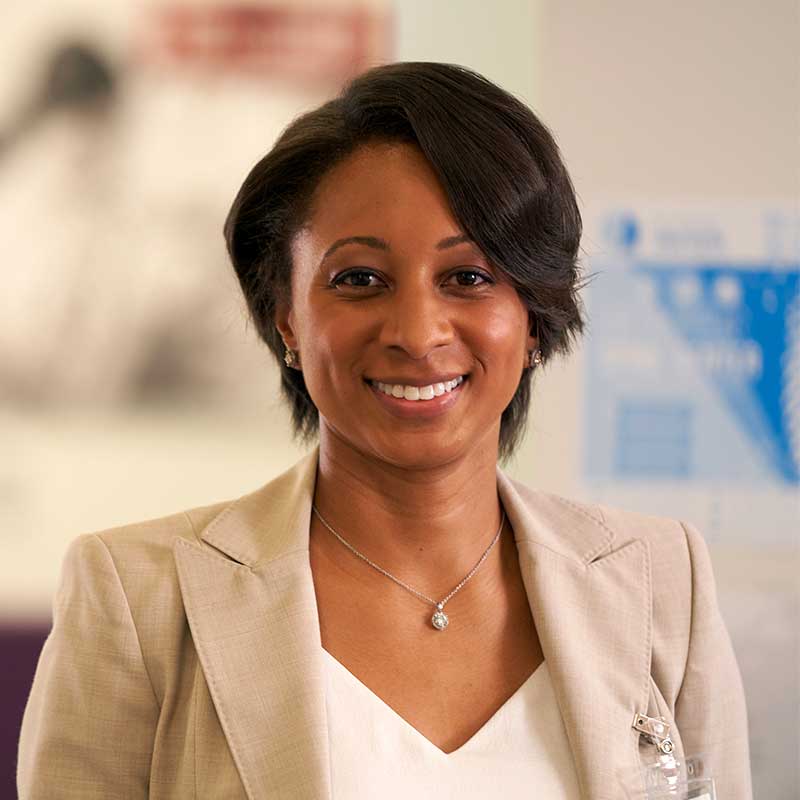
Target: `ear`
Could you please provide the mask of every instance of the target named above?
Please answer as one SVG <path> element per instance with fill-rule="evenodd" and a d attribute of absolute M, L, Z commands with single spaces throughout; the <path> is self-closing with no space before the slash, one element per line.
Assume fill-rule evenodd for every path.
<path fill-rule="evenodd" d="M 534 315 L 530 312 L 529 317 L 529 321 L 528 334 L 526 342 L 526 353 L 537 348 L 539 344 L 538 335 L 538 322 Z"/>
<path fill-rule="evenodd" d="M 298 340 L 295 331 L 293 310 L 287 302 L 279 302 L 276 308 L 274 319 L 274 323 L 286 346 L 294 350 L 298 350 Z"/>

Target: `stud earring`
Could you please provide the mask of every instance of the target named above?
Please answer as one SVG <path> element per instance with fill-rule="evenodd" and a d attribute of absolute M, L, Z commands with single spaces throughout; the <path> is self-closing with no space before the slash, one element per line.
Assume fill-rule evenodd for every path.
<path fill-rule="evenodd" d="M 286 346 L 284 357 L 284 361 L 287 367 L 294 368 L 298 368 L 298 355 L 296 351 Z"/>
<path fill-rule="evenodd" d="M 537 347 L 536 349 L 528 351 L 527 367 L 534 368 L 543 364 L 544 362 L 544 358 L 542 355 L 540 350 Z"/>

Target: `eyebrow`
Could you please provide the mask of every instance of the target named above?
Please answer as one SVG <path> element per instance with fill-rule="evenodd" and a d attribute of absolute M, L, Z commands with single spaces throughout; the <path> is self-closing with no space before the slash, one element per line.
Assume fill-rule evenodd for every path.
<path fill-rule="evenodd" d="M 342 246 L 349 244 L 358 244 L 380 250 L 390 252 L 391 248 L 387 241 L 380 238 L 369 236 L 351 236 L 336 240 L 326 251 L 321 260 L 320 265 L 324 263 L 326 259 Z M 464 234 L 448 237 L 439 241 L 436 245 L 436 250 L 442 250 L 453 247 L 462 243 L 472 243 L 470 237 Z"/>

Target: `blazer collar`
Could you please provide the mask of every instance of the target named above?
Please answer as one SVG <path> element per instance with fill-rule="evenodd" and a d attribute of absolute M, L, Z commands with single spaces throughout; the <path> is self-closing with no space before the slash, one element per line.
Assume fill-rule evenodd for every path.
<path fill-rule="evenodd" d="M 230 505 L 200 535 L 203 544 L 176 539 L 174 552 L 184 604 L 198 655 L 222 726 L 249 797 L 329 798 L 331 790 L 323 660 L 318 614 L 309 557 L 309 528 L 318 456 L 316 448 L 289 471 Z M 651 639 L 651 593 L 648 542 L 618 535 L 597 513 L 559 497 L 527 489 L 497 469 L 498 492 L 514 531 L 525 587 L 574 758 L 583 796 L 593 798 L 619 797 L 618 771 L 638 768 L 639 734 L 630 727 L 634 714 L 648 709 Z"/>
<path fill-rule="evenodd" d="M 240 563 L 254 569 L 291 552 L 309 549 L 309 526 L 319 453 L 317 446 L 289 470 L 257 490 L 241 497 L 214 519 L 201 535 L 203 541 Z M 563 498 L 530 489 L 511 480 L 498 465 L 496 470 L 499 495 L 514 530 L 516 543 L 529 542 L 586 565 L 611 550 L 616 535 L 602 520 L 590 515 L 585 509 Z"/>
<path fill-rule="evenodd" d="M 309 527 L 318 460 L 318 447 L 315 448 L 290 469 L 254 492 L 242 496 L 218 515 L 199 536 L 203 541 L 239 563 L 254 569 L 294 552 L 309 549 Z"/>

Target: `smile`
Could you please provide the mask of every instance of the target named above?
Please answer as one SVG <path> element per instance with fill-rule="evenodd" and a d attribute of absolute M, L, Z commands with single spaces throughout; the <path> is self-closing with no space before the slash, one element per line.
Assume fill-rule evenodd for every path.
<path fill-rule="evenodd" d="M 463 375 L 449 381 L 433 383 L 429 385 L 421 386 L 398 384 L 390 384 L 372 380 L 368 383 L 384 394 L 399 399 L 404 399 L 408 401 L 429 401 L 453 391 L 466 379 Z"/>

